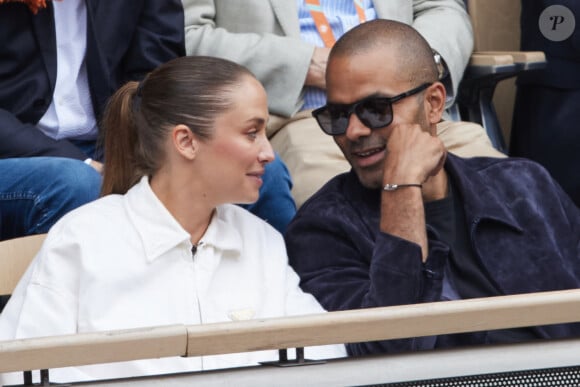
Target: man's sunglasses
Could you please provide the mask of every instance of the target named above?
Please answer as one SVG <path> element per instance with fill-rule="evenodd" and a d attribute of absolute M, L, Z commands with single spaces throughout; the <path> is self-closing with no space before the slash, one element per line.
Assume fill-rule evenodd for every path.
<path fill-rule="evenodd" d="M 366 126 L 371 129 L 376 129 L 388 126 L 393 121 L 393 111 L 392 104 L 407 97 L 411 96 L 420 92 L 432 85 L 432 83 L 425 83 L 417 87 L 393 97 L 383 97 L 371 96 L 363 99 L 352 104 L 335 104 L 329 103 L 313 111 L 312 113 L 321 128 L 326 134 L 334 136 L 342 135 L 346 132 L 351 114 L 355 113 L 360 121 Z"/>

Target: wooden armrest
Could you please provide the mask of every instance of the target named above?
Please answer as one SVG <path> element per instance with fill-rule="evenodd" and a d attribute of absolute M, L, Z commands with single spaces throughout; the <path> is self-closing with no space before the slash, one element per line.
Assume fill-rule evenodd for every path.
<path fill-rule="evenodd" d="M 32 370 L 123 361 L 186 355 L 187 331 L 184 325 L 171 325 L 173 326 L 143 328 L 114 331 L 24 339 L 9 341 L 0 341 L 0 373 L 6 372 Z"/>
<path fill-rule="evenodd" d="M 480 51 L 473 53 L 475 54 L 485 56 L 487 55 L 492 56 L 499 56 L 510 55 L 513 59 L 513 63 L 541 63 L 546 62 L 546 58 L 544 52 L 540 51 Z"/>
<path fill-rule="evenodd" d="M 471 56 L 459 88 L 457 103 L 461 119 L 482 124 L 486 130 L 494 147 L 500 151 L 507 154 L 504 136 L 499 123 L 492 101 L 494 91 L 498 83 L 503 80 L 517 76 L 527 71 L 541 69 L 546 66 L 545 54 L 540 51 L 476 51 Z"/>
<path fill-rule="evenodd" d="M 508 53 L 495 54 L 483 52 L 474 52 L 470 57 L 468 65 L 471 66 L 491 66 L 514 65 L 514 57 Z"/>

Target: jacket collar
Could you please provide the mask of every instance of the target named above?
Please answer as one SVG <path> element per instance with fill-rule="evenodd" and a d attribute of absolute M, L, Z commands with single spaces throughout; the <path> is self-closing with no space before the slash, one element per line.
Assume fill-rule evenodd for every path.
<path fill-rule="evenodd" d="M 462 159 L 448 152 L 445 168 L 458 190 L 466 212 L 476 222 L 482 219 L 488 219 L 498 221 L 512 227 L 521 232 L 523 228 L 512 214 L 514 213 L 510 203 L 506 202 L 506 198 L 497 194 L 498 190 L 492 188 L 497 182 L 488 179 L 485 173 L 486 169 L 494 166 L 496 162 L 501 162 L 503 159 L 492 160 L 485 158 L 480 158 L 481 162 L 476 161 L 479 159 Z"/>
<path fill-rule="evenodd" d="M 146 258 L 150 262 L 162 256 L 170 250 L 181 245 L 191 251 L 192 246 L 190 235 L 176 220 L 157 197 L 149 185 L 148 177 L 144 176 L 139 183 L 130 189 L 125 196 L 124 203 L 130 220 L 140 237 L 145 252 Z M 224 205 L 216 208 L 208 229 L 201 239 L 199 245 L 210 246 L 218 250 L 232 252 L 228 256 L 239 257 L 241 253 L 242 239 L 239 231 L 229 225 L 228 218 L 234 210 L 233 205 Z"/>

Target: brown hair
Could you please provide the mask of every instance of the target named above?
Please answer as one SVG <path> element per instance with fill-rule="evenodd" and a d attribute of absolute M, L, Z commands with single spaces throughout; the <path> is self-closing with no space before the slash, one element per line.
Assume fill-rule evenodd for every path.
<path fill-rule="evenodd" d="M 101 195 L 113 193 L 125 194 L 144 175 L 152 176 L 165 160 L 164 144 L 169 132 L 175 125 L 183 124 L 189 127 L 192 132 L 202 140 L 211 138 L 213 133 L 213 124 L 217 116 L 229 109 L 232 103 L 228 95 L 238 86 L 244 76 L 254 76 L 244 67 L 226 60 L 212 57 L 195 56 L 176 58 L 162 65 L 147 75 L 141 83 L 131 81 L 120 88 L 109 100 L 103 117 L 102 126 L 104 133 L 104 150 L 105 154 L 104 173 Z"/>

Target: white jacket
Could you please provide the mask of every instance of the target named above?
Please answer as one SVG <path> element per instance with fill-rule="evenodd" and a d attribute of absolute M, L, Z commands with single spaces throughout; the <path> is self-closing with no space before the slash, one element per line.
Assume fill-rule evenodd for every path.
<path fill-rule="evenodd" d="M 200 324 L 244 319 L 306 314 L 324 312 L 313 296 L 300 291 L 298 277 L 288 264 L 283 237 L 269 225 L 238 206 L 226 205 L 218 207 L 206 232 L 193 256 L 190 236 L 175 220 L 151 190 L 146 177 L 125 195 L 110 195 L 88 204 L 66 215 L 50 231 L 44 244 L 18 285 L 0 318 L 0 340 L 176 324 Z M 277 350 L 190 358 L 168 358 L 51 370 L 51 379 L 59 382 L 178 372 L 250 365 L 260 361 L 277 359 Z M 329 358 L 345 356 L 344 345 L 306 348 L 306 357 Z"/>

